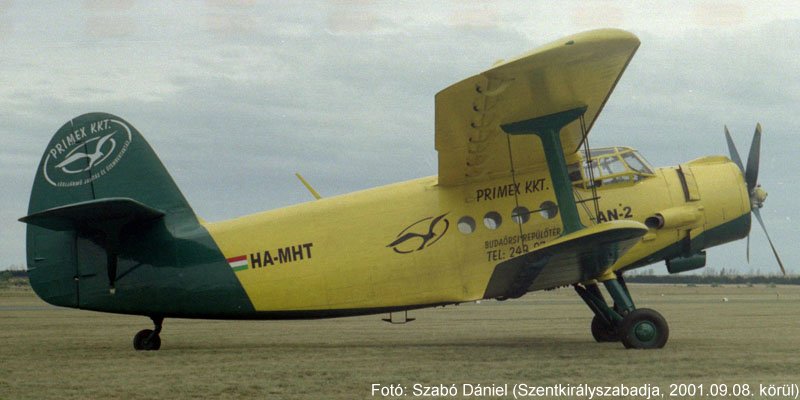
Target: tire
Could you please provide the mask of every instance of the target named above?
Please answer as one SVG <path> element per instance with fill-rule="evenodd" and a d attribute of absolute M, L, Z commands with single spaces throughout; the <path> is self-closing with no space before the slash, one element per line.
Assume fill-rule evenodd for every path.
<path fill-rule="evenodd" d="M 622 343 L 627 348 L 644 349 L 663 348 L 667 341 L 669 336 L 669 329 L 666 321 L 662 315 L 654 310 L 645 308 L 636 309 L 625 316 L 621 322 L 619 332 Z"/>
<path fill-rule="evenodd" d="M 159 350 L 161 345 L 161 341 L 160 336 L 156 335 L 151 338 L 152 333 L 153 335 L 153 330 L 148 329 L 144 329 L 139 332 L 134 336 L 133 343 L 135 350 L 141 350 L 150 351 Z"/>
<path fill-rule="evenodd" d="M 595 340 L 599 343 L 616 342 L 620 342 L 620 337 L 615 326 L 607 324 L 603 319 L 595 315 L 591 322 L 591 333 Z"/>

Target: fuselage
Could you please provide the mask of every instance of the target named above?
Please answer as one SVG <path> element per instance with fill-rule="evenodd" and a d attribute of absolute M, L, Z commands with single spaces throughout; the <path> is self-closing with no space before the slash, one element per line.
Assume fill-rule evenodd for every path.
<path fill-rule="evenodd" d="M 533 251 L 562 235 L 562 224 L 549 176 L 542 172 L 528 172 L 455 187 L 441 187 L 434 176 L 315 201 L 220 222 L 203 224 L 234 270 L 256 312 L 307 312 L 339 310 L 376 311 L 483 300 L 492 273 L 500 262 Z M 700 253 L 704 248 L 745 237 L 749 229 L 749 200 L 740 170 L 725 157 L 707 157 L 676 167 L 660 168 L 643 177 L 604 182 L 593 189 L 574 185 L 582 225 L 587 226 L 613 219 L 630 219 L 642 222 L 662 214 L 662 227 L 652 226 L 648 234 L 612 266 L 611 270 L 625 270 L 664 260 L 679 260 Z M 528 290 L 546 289 L 577 283 L 557 276 L 537 280 Z M 593 199 L 597 195 L 597 217 Z"/>

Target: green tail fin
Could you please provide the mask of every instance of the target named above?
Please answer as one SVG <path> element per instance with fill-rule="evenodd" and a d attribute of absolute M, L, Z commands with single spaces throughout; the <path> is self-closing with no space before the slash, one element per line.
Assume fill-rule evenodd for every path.
<path fill-rule="evenodd" d="M 106 287 L 113 291 L 117 275 L 117 257 L 120 251 L 123 231 L 169 214 L 175 219 L 194 219 L 193 211 L 150 146 L 133 126 L 121 118 L 107 113 L 88 113 L 73 119 L 61 127 L 52 138 L 39 164 L 29 202 L 28 215 L 19 220 L 28 224 L 27 237 L 27 253 L 29 274 L 32 286 L 39 296 L 51 303 L 64 306 L 79 307 L 87 300 L 86 282 L 93 278 L 107 283 Z M 85 296 L 81 302 L 81 286 Z"/>
<path fill-rule="evenodd" d="M 152 149 L 136 129 L 124 120 L 111 114 L 89 113 L 71 120 L 58 130 L 48 145 L 37 170 L 31 194 L 28 213 L 21 221 L 27 223 L 27 258 L 31 285 L 39 296 L 49 303 L 64 306 L 125 313 L 157 315 L 226 315 L 233 311 L 242 312 L 252 308 L 235 276 L 208 232 L 199 224 L 193 211 Z M 205 295 L 198 298 L 199 287 Z"/>

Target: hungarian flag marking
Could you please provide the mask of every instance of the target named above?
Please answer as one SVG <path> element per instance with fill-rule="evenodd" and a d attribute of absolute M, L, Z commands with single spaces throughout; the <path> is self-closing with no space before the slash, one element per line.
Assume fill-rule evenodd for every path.
<path fill-rule="evenodd" d="M 228 258 L 227 261 L 231 267 L 233 271 L 240 271 L 245 270 L 249 267 L 246 254 L 241 256 L 234 257 L 232 258 Z"/>

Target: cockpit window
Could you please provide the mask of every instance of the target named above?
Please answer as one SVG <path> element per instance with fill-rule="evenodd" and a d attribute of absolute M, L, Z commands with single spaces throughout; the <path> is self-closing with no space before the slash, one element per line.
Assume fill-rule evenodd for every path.
<path fill-rule="evenodd" d="M 595 160 L 599 166 L 602 175 L 609 175 L 622 173 L 626 172 L 626 167 L 618 156 L 612 155 L 613 156 L 603 157 Z"/>
<path fill-rule="evenodd" d="M 615 147 L 612 147 L 608 148 L 604 148 L 592 149 L 590 150 L 593 156 L 602 156 L 612 154 L 616 152 L 616 148 Z"/>
<path fill-rule="evenodd" d="M 582 162 L 582 168 L 577 164 L 572 164 L 568 166 L 569 175 L 574 185 L 585 188 L 598 187 L 621 183 L 634 183 L 654 175 L 653 170 L 642 156 L 633 149 L 625 147 L 609 147 L 611 148 L 590 149 L 592 158 L 589 162 Z"/>
<path fill-rule="evenodd" d="M 653 174 L 652 168 L 650 168 L 640 155 L 635 151 L 631 152 L 622 154 L 623 158 L 630 168 L 637 172 L 644 174 Z"/>

